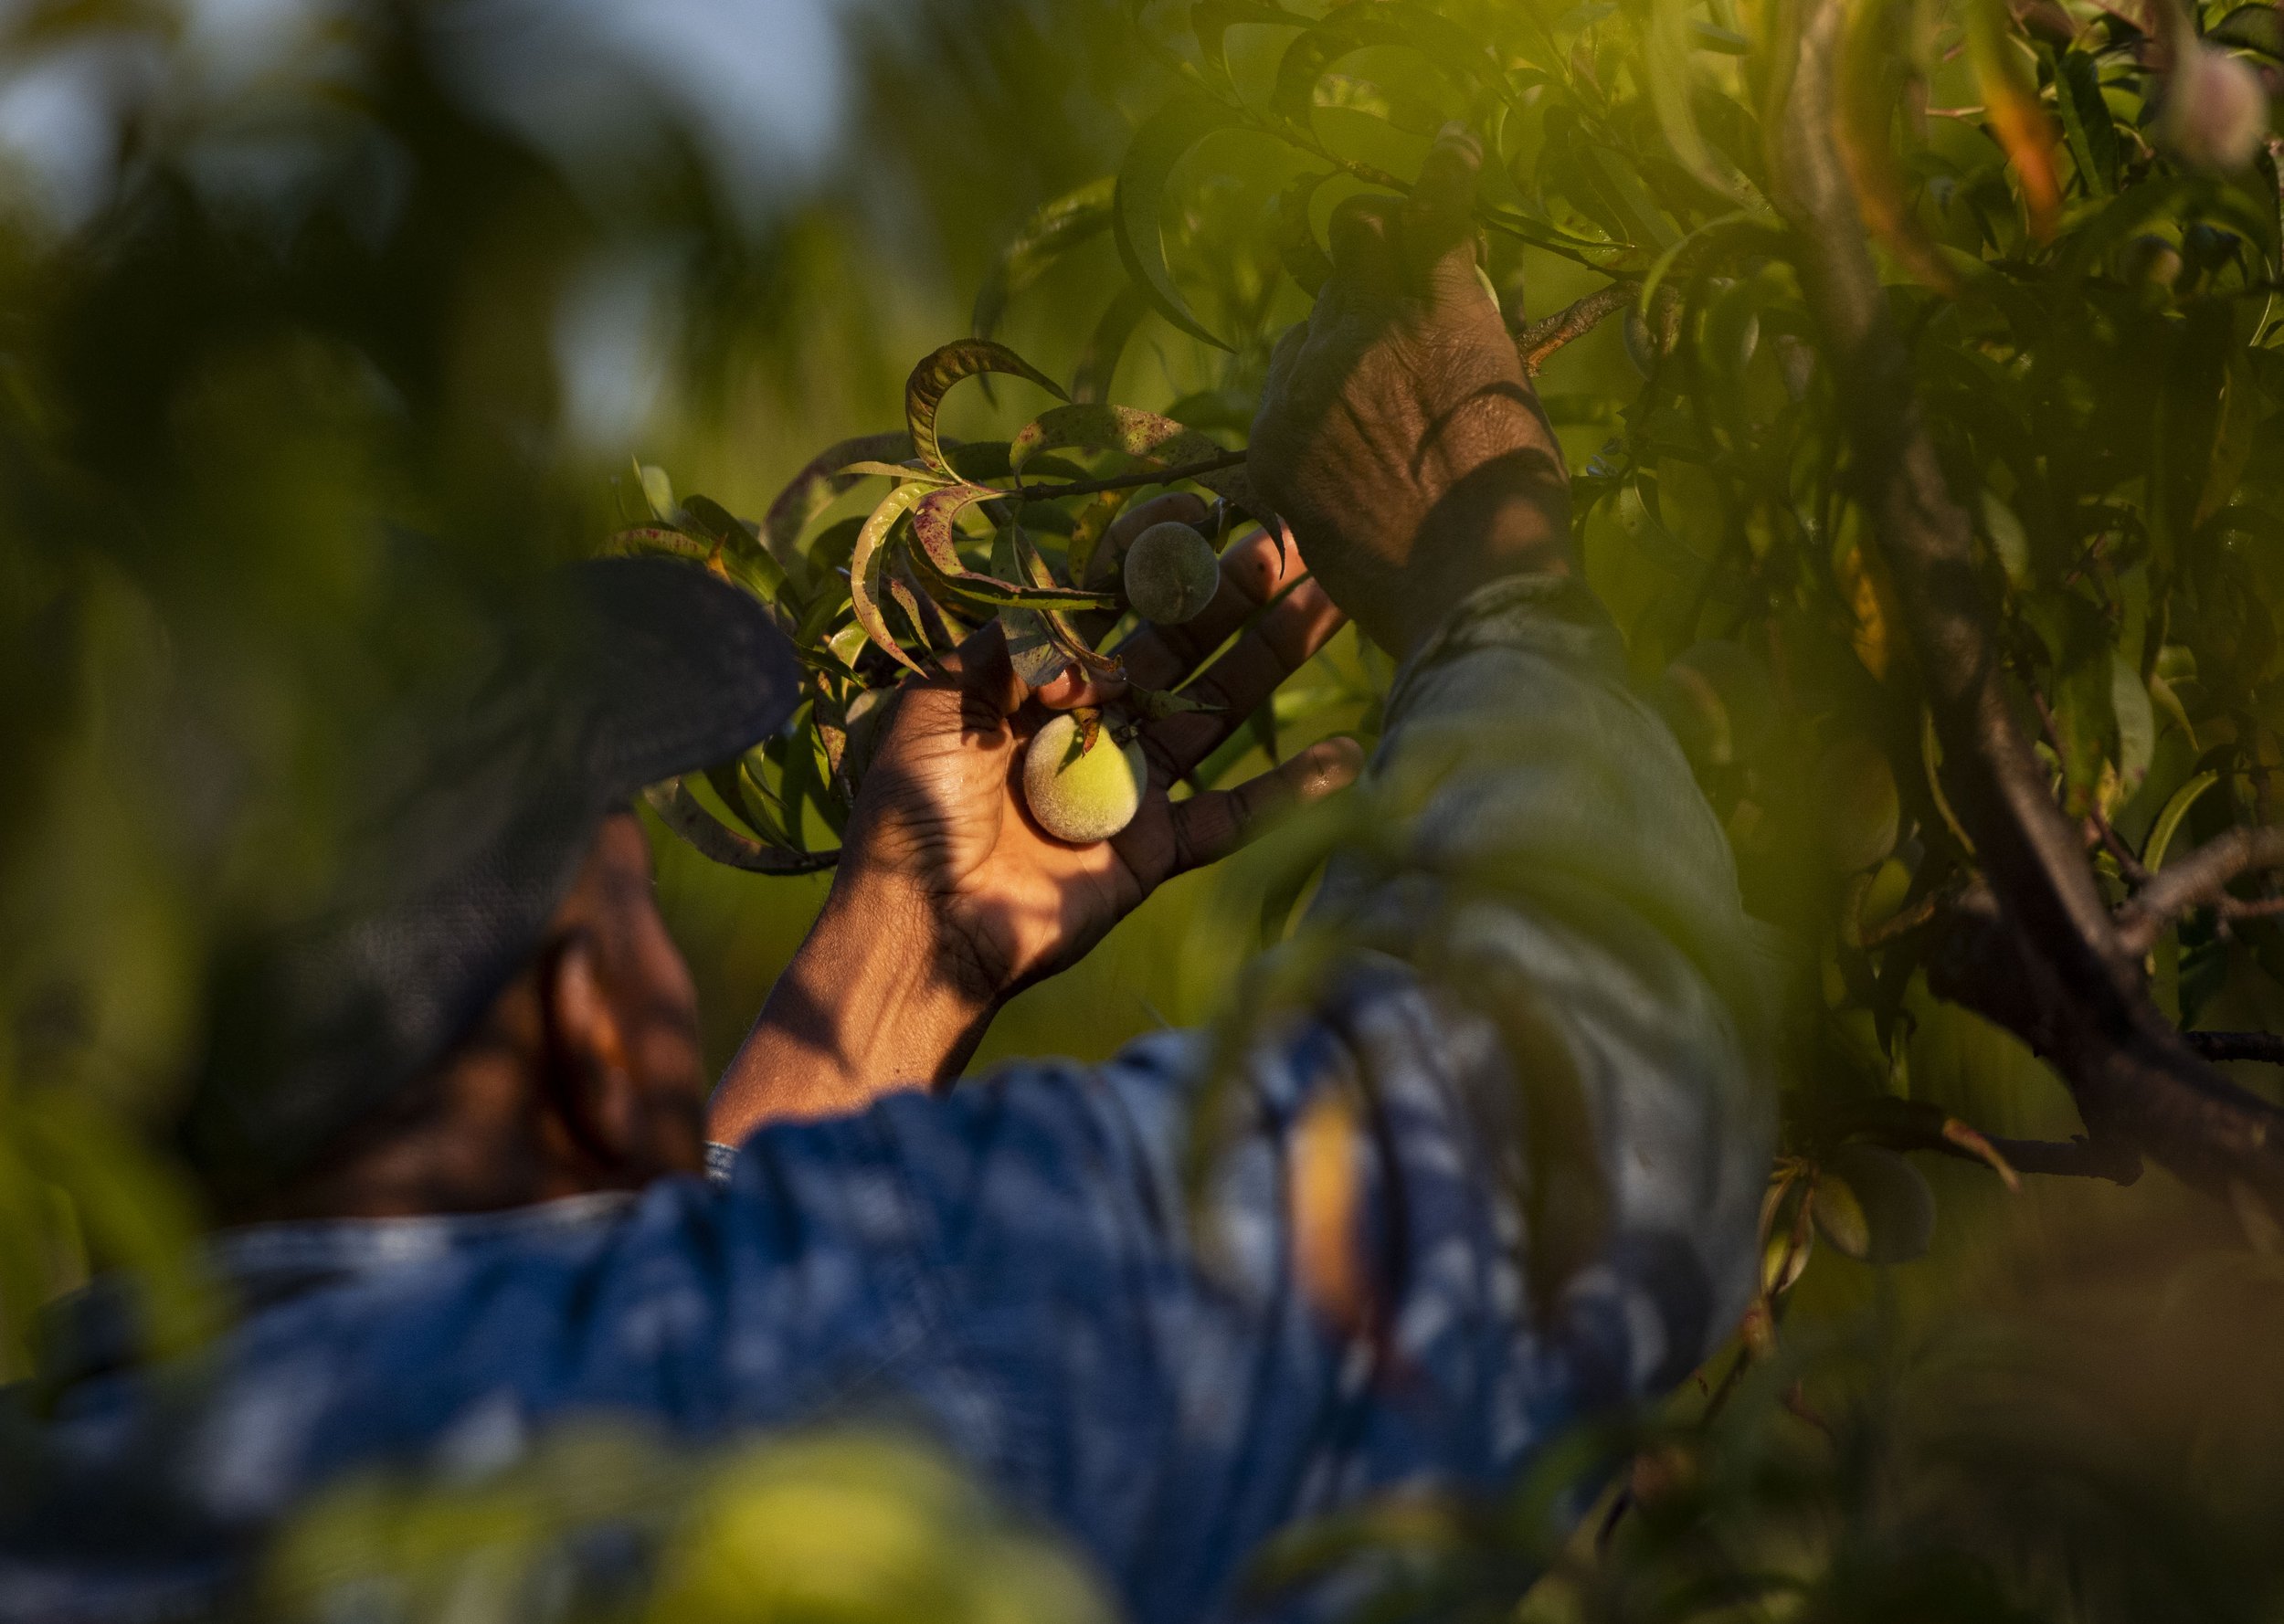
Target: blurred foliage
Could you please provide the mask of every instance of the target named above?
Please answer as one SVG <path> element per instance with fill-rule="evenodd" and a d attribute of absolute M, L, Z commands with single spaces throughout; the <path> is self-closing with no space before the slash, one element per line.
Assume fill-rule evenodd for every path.
<path fill-rule="evenodd" d="M 844 157 L 813 184 L 756 205 L 659 81 L 622 63 L 581 91 L 582 140 L 566 148 L 509 115 L 521 25 L 470 0 L 314 4 L 251 72 L 215 62 L 192 11 L 86 1 L 11 8 L 0 60 L 18 75 L 90 63 L 116 152 L 90 210 L 67 222 L 22 197 L 0 227 L 0 1377 L 18 1371 L 37 1303 L 102 1266 L 152 1280 L 170 1346 L 202 1334 L 195 1197 L 144 1142 L 196 1045 L 199 974 L 211 944 L 323 886 L 346 777 L 403 677 L 459 646 L 470 613 L 614 533 L 714 558 L 779 606 L 818 658 L 805 728 L 685 790 L 716 829 L 765 851 L 830 848 L 861 706 L 932 633 L 923 599 L 971 621 L 1001 606 L 970 579 L 1116 595 L 1083 550 L 1092 495 L 1016 507 L 1003 495 L 1027 424 L 1085 427 L 1024 462 L 1035 483 L 1139 477 L 1177 432 L 1180 465 L 1241 447 L 1270 345 L 1322 279 L 1327 214 L 1353 191 L 1401 185 L 1444 119 L 1470 121 L 1492 151 L 1478 202 L 1488 272 L 1572 461 L 1582 558 L 1733 839 L 1750 905 L 1801 949 L 1796 1062 L 1750 1366 L 1708 1428 L 1687 1401 L 1643 1437 L 1585 1439 L 1523 1491 L 1522 1511 L 1367 1528 L 1407 1568 L 1389 1615 L 1499 1613 L 1550 1562 L 1527 1617 L 2273 1618 L 2274 1401 L 2258 1375 L 2273 1272 L 2164 1188 L 2001 1191 L 1979 1136 L 2074 1132 L 2067 1097 L 2015 1040 L 1928 995 L 1913 921 L 1972 869 L 1836 431 L 1841 391 L 1803 311 L 1793 246 L 1768 207 L 1763 123 L 1782 96 L 1789 7 L 1761 0 L 1374 0 L 1303 12 L 1241 0 L 880 5 L 850 17 L 857 91 Z M 2284 456 L 2277 146 L 2222 83 L 2277 88 L 2284 36 L 2272 6 L 1850 0 L 1840 146 L 1952 486 L 1979 519 L 1983 592 L 2000 608 L 2022 705 L 2114 889 L 2238 822 L 2270 822 L 2284 750 Z M 860 1509 L 883 1543 L 787 1616 L 1086 1615 L 1063 1569 L 985 1524 L 940 1471 L 868 1442 L 683 1461 L 635 1439 L 567 1437 L 501 1479 L 346 1488 L 280 1548 L 274 1606 L 302 1617 L 345 1584 L 396 1618 L 562 1603 L 558 1617 L 635 1617 L 646 1603 L 559 1554 L 592 1528 L 727 1615 L 742 1561 L 785 1547 L 796 1479 Z M 1167 888 L 1078 968 L 1002 1014 L 987 1051 L 1098 1054 L 1153 1023 L 1201 1021 L 1287 919 L 1321 826 Z M 660 891 L 704 990 L 710 1052 L 724 1059 L 820 896 L 821 879 L 737 875 L 662 838 Z M 2152 956 L 2160 996 L 2186 1026 L 2284 1026 L 2284 936 L 2254 898 L 2166 933 Z M 962 383 L 926 414 L 946 462 L 805 487 L 771 523 L 773 500 L 828 442 L 908 428 L 906 364 L 1017 357 L 1095 416 L 1056 418 L 1020 375 Z M 1389 663 L 1344 635 L 1199 780 L 1217 783 L 1337 729 L 1371 735 Z M 580 424 L 576 318 L 631 288 L 664 359 L 660 401 L 604 444 Z M 841 567 L 885 494 L 993 488 L 946 518 L 933 571 L 888 585 L 913 521 L 883 528 L 871 638 Z M 1630 1451 L 1640 1504 L 1600 1555 L 1549 1518 Z M 1529 323 L 1613 286 L 1612 315 L 1555 348 Z M 917 1528 L 1004 1552 L 947 1577 Z M 1090 650 L 1116 640 L 1116 596 L 1070 609 Z"/>
<path fill-rule="evenodd" d="M 693 1456 L 636 1433 L 587 1424 L 549 1434 L 512 1466 L 456 1485 L 422 1479 L 357 1478 L 319 1497 L 269 1556 L 256 1615 L 282 1623 L 355 1618 L 374 1624 L 449 1618 L 461 1624 L 562 1624 L 643 1619 L 689 1624 L 881 1624 L 925 1619 L 948 1624 L 1107 1624 L 1112 1616 L 1087 1574 L 1044 1538 L 1009 1524 L 970 1482 L 940 1458 L 903 1441 L 868 1434 L 801 1435 Z"/>
<path fill-rule="evenodd" d="M 1136 13 L 1137 37 L 1177 87 L 1144 117 L 1111 171 L 1042 205 L 1001 251 L 964 338 L 928 353 L 906 381 L 902 424 L 826 448 L 752 522 L 638 469 L 648 508 L 619 543 L 702 557 L 772 604 L 811 662 L 812 704 L 786 736 L 657 798 L 670 823 L 715 857 L 766 870 L 828 861 L 885 692 L 906 668 L 996 612 L 1021 661 L 1110 669 L 1127 602 L 1095 541 L 1127 494 L 1182 479 L 1218 498 L 1219 540 L 1255 513 L 1240 452 L 1269 346 L 1324 277 L 1324 214 L 1357 188 L 1397 187 L 1445 120 L 1474 124 L 1488 151 L 1475 205 L 1487 274 L 1572 449 L 1581 555 L 1733 838 L 1750 905 L 1813 953 L 1788 1148 L 1768 1219 L 1788 1280 L 1820 1238 L 1856 1256 L 1917 1256 L 1931 1226 L 1924 1179 L 1882 1144 L 1977 1155 L 2015 1178 L 1982 1128 L 1909 1075 L 1925 989 L 1917 923 L 1973 872 L 1973 851 L 1947 804 L 1931 722 L 1851 483 L 1835 393 L 1801 296 L 1798 248 L 1769 203 L 1764 121 L 1782 102 L 1791 13 L 1714 5 L 1432 8 L 1377 0 L 1310 16 L 1253 4 Z M 1979 522 L 1980 589 L 2000 608 L 2010 670 L 2066 809 L 2085 820 L 2113 892 L 2222 828 L 2270 819 L 2284 584 L 2284 400 L 2277 144 L 2263 121 L 2198 122 L 2215 76 L 2266 92 L 2284 69 L 2273 10 L 1945 9 L 1860 3 L 1850 10 L 1835 137 L 1885 267 L 1948 478 Z M 2268 1026 L 2284 940 L 2255 901 L 2169 932 L 2152 959 L 2160 1006 L 2192 1026 L 2228 1000 Z M 1066 372 L 1050 374 L 988 335 L 1063 265 L 1108 241 L 1119 266 L 1098 310 Z M 1162 411 L 1114 404 L 1123 354 L 1143 336 L 1158 347 Z M 1016 376 L 967 416 L 983 432 L 955 442 L 938 422 L 960 378 Z M 1628 367 L 1567 365 L 1560 350 L 1613 311 Z M 1369 689 L 1319 691 L 1347 725 L 1370 723 Z M 1528 319 L 1582 290 L 1577 322 Z M 1063 399 L 1023 421 L 1010 397 Z M 1274 755 L 1278 715 L 1247 735 Z"/>

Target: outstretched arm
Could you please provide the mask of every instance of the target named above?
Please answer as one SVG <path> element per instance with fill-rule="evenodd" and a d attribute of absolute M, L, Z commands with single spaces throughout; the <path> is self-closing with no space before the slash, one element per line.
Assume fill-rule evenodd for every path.
<path fill-rule="evenodd" d="M 1116 691 L 1067 675 L 1035 691 L 1019 680 L 995 622 L 961 647 L 938 676 L 906 683 L 870 767 L 846 836 L 843 862 L 819 921 L 783 975 L 724 1080 L 710 1111 L 710 1137 L 732 1144 L 766 1122 L 809 1119 L 858 1110 L 886 1092 L 950 1082 L 965 1065 L 999 1006 L 1017 991 L 1073 963 L 1166 879 L 1228 854 L 1269 816 L 1351 782 L 1361 762 L 1352 741 L 1327 740 L 1247 784 L 1173 802 L 1168 793 L 1332 635 L 1343 617 L 1297 558 L 1260 535 L 1228 549 L 1215 600 L 1193 621 L 1146 629 L 1120 650 L 1132 682 L 1171 689 L 1242 628 L 1244 634 L 1184 691 L 1213 710 L 1173 714 L 1141 729 L 1151 784 L 1134 822 L 1107 842 L 1074 846 L 1049 837 L 1030 816 L 1020 791 L 1022 748 L 1052 712 L 1116 698 Z M 1121 518 L 1109 541 L 1114 549 L 1156 522 L 1203 520 L 1200 500 L 1180 493 L 1148 501 Z"/>
<path fill-rule="evenodd" d="M 793 1361 L 847 1367 L 909 1399 L 966 1460 L 1085 1544 L 1142 1620 L 1221 1616 L 1262 1539 L 1389 1488 L 1494 1492 L 1573 1418 L 1671 1383 L 1702 1358 L 1748 1301 L 1772 1124 L 1756 928 L 1742 915 L 1725 838 L 1663 723 L 1627 691 L 1617 635 L 1570 567 L 1560 459 L 1472 268 L 1463 216 L 1473 153 L 1446 142 L 1410 204 L 1352 204 L 1334 232 L 1335 274 L 1308 327 L 1285 343 L 1253 440 L 1255 480 L 1295 518 L 1318 577 L 1372 635 L 1405 651 L 1364 801 L 1369 834 L 1337 860 L 1310 917 L 1321 968 L 1236 1045 L 1177 1032 L 1145 1039 L 1103 1068 L 1018 1065 L 943 1099 L 901 1097 L 859 1117 L 756 1135 L 741 1155 L 724 1210 L 805 1282 L 872 1292 L 862 1334 L 819 1332 Z M 754 1335 L 777 1336 L 785 1318 L 754 1308 Z"/>

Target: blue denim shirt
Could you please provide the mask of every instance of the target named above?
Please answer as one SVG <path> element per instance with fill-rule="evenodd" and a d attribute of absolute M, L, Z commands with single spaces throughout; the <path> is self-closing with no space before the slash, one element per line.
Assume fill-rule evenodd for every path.
<path fill-rule="evenodd" d="M 1392 808 L 1381 857 L 1343 856 L 1315 906 L 1350 920 L 1357 939 L 1306 1007 L 1260 1035 L 1204 1124 L 1206 1041 L 1195 1033 L 1149 1037 L 1105 1065 L 1017 1064 L 937 1098 L 907 1093 L 843 1120 L 765 1129 L 699 1177 L 499 1215 L 276 1225 L 223 1236 L 214 1255 L 246 1311 L 197 1371 L 96 1370 L 70 1386 L 45 1431 L 51 1493 L 0 1547 L 0 1617 L 154 1617 L 217 1585 L 311 1489 L 369 1463 L 500 1460 L 557 1418 L 632 1413 L 697 1441 L 842 1418 L 910 1424 L 1078 1545 L 1135 1619 L 1184 1624 L 1226 1612 L 1250 1554 L 1275 1530 L 1396 1486 L 1495 1489 L 1581 1412 L 1656 1390 L 1696 1365 L 1744 1306 L 1771 1128 L 1761 1011 L 1726 845 L 1668 733 L 1623 687 L 1613 634 L 1578 591 L 1521 580 L 1482 591 L 1400 674 L 1374 780 Z M 1295 1121 L 1329 1090 L 1363 1101 L 1350 1147 L 1369 1312 L 1335 1313 L 1297 1271 L 1290 1211 Z M 1183 1176 L 1190 1135 L 1211 1125 L 1221 1148 L 1198 1198 Z M 189 1513 L 164 1540 L 119 1509 L 161 1498 Z"/>

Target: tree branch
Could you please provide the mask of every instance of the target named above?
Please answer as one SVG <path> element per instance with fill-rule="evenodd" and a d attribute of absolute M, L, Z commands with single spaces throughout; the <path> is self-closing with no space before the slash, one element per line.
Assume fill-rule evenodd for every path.
<path fill-rule="evenodd" d="M 1801 242 L 1800 269 L 1831 376 L 1845 381 L 1836 398 L 1853 459 L 1856 496 L 1870 517 L 1927 691 L 1960 818 L 1973 840 L 1988 885 L 1961 901 L 1930 973 L 1938 991 L 2014 1029 L 2053 1063 L 2071 1089 L 2094 1144 L 2131 1142 L 2195 1184 L 2219 1193 L 2244 1182 L 2284 1212 L 2284 1111 L 2234 1084 L 2195 1055 L 2149 1000 L 2138 954 L 2113 923 L 2076 828 L 2051 798 L 2045 773 L 2015 720 L 1995 627 L 1974 560 L 1971 521 L 1950 492 L 1914 392 L 1909 358 L 1878 279 L 1833 132 L 1843 0 L 1801 0 L 1803 23 L 1782 118 L 1770 126 L 1774 197 Z"/>
<path fill-rule="evenodd" d="M 1248 459 L 1248 451 L 1241 448 L 1186 465 L 1063 483 L 1041 483 L 1001 492 L 1002 497 L 1022 496 L 1046 500 L 1164 483 L 1169 484 L 1242 465 Z"/>
<path fill-rule="evenodd" d="M 1637 282 L 1621 279 L 1583 297 L 1565 308 L 1511 332 L 1516 349 L 1526 373 L 1535 378 L 1544 363 L 1561 348 L 1583 336 L 1610 316 L 1623 309 L 1640 290 Z"/>
<path fill-rule="evenodd" d="M 2227 830 L 2184 858 L 2167 863 L 2119 912 L 2119 936 L 2137 956 L 2146 954 L 2168 927 L 2194 908 L 2226 902 L 2226 888 L 2236 881 L 2258 870 L 2284 866 L 2284 828 L 2238 828 Z"/>
<path fill-rule="evenodd" d="M 2284 1065 L 2284 1034 L 2252 1032 L 2184 1031 L 2184 1039 L 2203 1057 L 2211 1061 L 2250 1061 Z"/>

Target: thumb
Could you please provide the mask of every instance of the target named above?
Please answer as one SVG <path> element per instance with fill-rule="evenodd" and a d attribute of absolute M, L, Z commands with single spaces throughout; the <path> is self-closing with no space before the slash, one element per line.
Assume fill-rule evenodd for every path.
<path fill-rule="evenodd" d="M 1290 810 L 1323 799 L 1355 782 L 1364 762 L 1362 747 L 1354 740 L 1338 735 L 1316 743 L 1274 769 L 1230 789 L 1202 793 L 1172 806 L 1177 853 L 1172 872 L 1178 873 L 1217 860 L 1240 848 L 1276 818 Z"/>
<path fill-rule="evenodd" d="M 1465 125 L 1454 121 L 1444 126 L 1422 165 L 1411 196 L 1403 206 L 1401 220 L 1404 269 L 1416 292 L 1432 294 L 1454 273 L 1471 286 L 1474 280 L 1474 196 L 1483 156 L 1480 142 Z"/>

